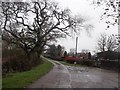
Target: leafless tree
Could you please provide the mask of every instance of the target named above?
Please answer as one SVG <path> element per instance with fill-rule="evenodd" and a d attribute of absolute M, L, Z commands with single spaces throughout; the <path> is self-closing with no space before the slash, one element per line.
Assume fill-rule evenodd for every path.
<path fill-rule="evenodd" d="M 115 25 L 115 24 L 119 25 L 120 23 L 119 24 L 120 14 L 120 0 L 92 0 L 93 4 L 99 6 L 103 6 L 104 11 L 102 17 L 101 15 L 101 19 L 106 19 L 106 24 L 108 25 L 107 28 L 111 27 L 109 26 L 111 25 Z"/>
<path fill-rule="evenodd" d="M 54 2 L 46 0 L 37 0 L 37 3 L 36 1 L 28 2 L 2 2 L 0 6 L 0 8 L 2 11 L 0 14 L 0 19 L 1 23 L 0 28 L 8 34 L 10 38 L 12 43 L 16 44 L 17 46 L 21 48 L 26 52 L 29 57 L 31 53 L 35 52 L 38 54 L 38 58 L 39 57 L 43 50 L 44 46 L 48 43 L 53 40 L 56 40 L 56 38 L 65 37 L 66 35 L 70 35 L 70 31 L 72 30 L 75 32 L 77 32 L 80 28 L 84 28 L 84 21 L 82 18 L 74 16 L 72 16 L 70 10 L 68 9 L 61 9 L 56 2 Z M 4 34 L 2 37 L 4 38 Z"/>
<path fill-rule="evenodd" d="M 115 37 L 111 35 L 109 36 L 104 33 L 102 33 L 99 38 L 97 42 L 97 49 L 102 52 L 107 51 L 113 51 L 117 46 L 117 41 Z"/>
<path fill-rule="evenodd" d="M 111 35 L 109 36 L 108 36 L 106 44 L 107 51 L 111 51 L 115 49 L 117 46 L 117 41 L 115 37 Z"/>
<path fill-rule="evenodd" d="M 69 54 L 69 55 L 74 56 L 75 54 L 75 48 L 71 48 Z"/>
<path fill-rule="evenodd" d="M 80 52 L 85 53 L 89 53 L 89 50 L 87 49 L 82 49 L 82 51 Z"/>
<path fill-rule="evenodd" d="M 97 44 L 97 49 L 102 52 L 104 52 L 106 48 L 107 35 L 104 33 L 102 33 L 98 39 Z"/>

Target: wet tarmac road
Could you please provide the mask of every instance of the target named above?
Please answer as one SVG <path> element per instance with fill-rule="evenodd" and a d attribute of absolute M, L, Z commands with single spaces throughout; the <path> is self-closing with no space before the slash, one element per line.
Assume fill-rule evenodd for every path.
<path fill-rule="evenodd" d="M 66 66 L 56 61 L 52 61 L 52 62 L 54 65 L 53 69 L 47 74 L 41 78 L 39 79 L 28 87 L 29 88 L 118 88 L 118 73 L 116 72 L 111 71 L 98 68 L 86 67 L 80 67 L 70 66 Z"/>

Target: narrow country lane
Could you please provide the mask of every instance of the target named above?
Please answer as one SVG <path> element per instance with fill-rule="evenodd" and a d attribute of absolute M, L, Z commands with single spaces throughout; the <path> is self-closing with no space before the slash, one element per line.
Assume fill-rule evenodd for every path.
<path fill-rule="evenodd" d="M 67 67 L 66 67 L 62 64 L 56 61 L 50 60 L 48 60 L 54 64 L 54 65 L 53 69 L 47 74 L 41 78 L 39 79 L 34 83 L 27 88 L 71 88 L 70 77 L 69 71 L 68 71 Z"/>
<path fill-rule="evenodd" d="M 57 61 L 55 61 L 51 60 L 51 61 L 54 65 L 53 69 L 47 74 L 41 78 L 39 79 L 27 88 L 118 88 L 118 73 L 116 72 L 111 71 L 98 68 L 88 67 L 83 67 L 79 66 L 81 67 L 70 66 L 66 66 Z"/>

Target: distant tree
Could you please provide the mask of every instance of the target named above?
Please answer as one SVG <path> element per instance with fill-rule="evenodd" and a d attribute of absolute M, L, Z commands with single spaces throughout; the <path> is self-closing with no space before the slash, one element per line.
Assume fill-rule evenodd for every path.
<path fill-rule="evenodd" d="M 47 48 L 46 54 L 51 56 L 52 57 L 59 57 L 57 56 L 61 57 L 63 55 L 64 49 L 61 45 L 57 45 L 57 46 L 54 44 L 50 45 L 49 44 L 48 50 Z"/>
<path fill-rule="evenodd" d="M 74 56 L 75 54 L 75 48 L 71 48 L 69 54 L 69 55 Z"/>
<path fill-rule="evenodd" d="M 91 53 L 89 51 L 88 55 L 88 59 L 91 59 Z"/>
<path fill-rule="evenodd" d="M 62 53 L 61 51 L 62 55 L 63 56 L 65 51 L 65 47 L 63 45 L 62 48 Z"/>
<path fill-rule="evenodd" d="M 67 56 L 68 56 L 67 51 L 64 52 L 64 57 Z"/>
<path fill-rule="evenodd" d="M 62 55 L 62 47 L 63 46 L 59 45 L 57 47 L 57 55 L 60 56 Z"/>
<path fill-rule="evenodd" d="M 84 53 L 88 53 L 90 51 L 87 49 L 82 49 L 82 51 L 80 52 Z"/>
<path fill-rule="evenodd" d="M 56 48 L 55 44 L 49 45 L 49 48 L 47 50 L 47 54 L 51 57 L 56 57 L 57 55 L 57 46 Z"/>
<path fill-rule="evenodd" d="M 106 48 L 107 35 L 104 33 L 102 33 L 98 39 L 97 44 L 97 49 L 102 52 L 104 52 Z"/>
<path fill-rule="evenodd" d="M 108 36 L 106 44 L 107 51 L 112 51 L 117 48 L 117 41 L 115 37 L 111 35 L 109 36 Z"/>
<path fill-rule="evenodd" d="M 112 51 L 117 48 L 118 44 L 117 46 L 117 41 L 115 37 L 111 35 L 109 36 L 108 36 L 104 33 L 102 34 L 101 35 L 98 40 L 97 43 L 97 49 L 102 52 L 107 51 Z"/>

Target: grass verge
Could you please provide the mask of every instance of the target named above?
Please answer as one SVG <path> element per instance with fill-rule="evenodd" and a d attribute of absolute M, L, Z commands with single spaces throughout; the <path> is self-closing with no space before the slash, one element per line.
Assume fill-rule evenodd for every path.
<path fill-rule="evenodd" d="M 33 82 L 39 78 L 44 75 L 52 69 L 53 65 L 53 64 L 48 61 L 44 58 L 42 59 L 44 59 L 44 63 L 39 65 L 36 67 L 35 67 L 29 71 L 14 73 L 10 74 L 6 77 L 2 79 L 2 87 L 3 89 L 8 88 L 23 88 L 29 85 Z"/>
<path fill-rule="evenodd" d="M 68 63 L 64 61 L 58 61 L 61 63 L 68 66 L 82 66 L 80 64 L 76 64 Z"/>

